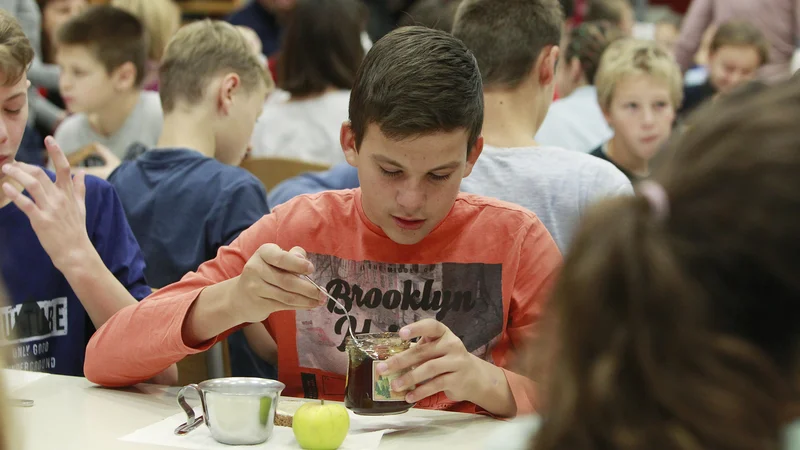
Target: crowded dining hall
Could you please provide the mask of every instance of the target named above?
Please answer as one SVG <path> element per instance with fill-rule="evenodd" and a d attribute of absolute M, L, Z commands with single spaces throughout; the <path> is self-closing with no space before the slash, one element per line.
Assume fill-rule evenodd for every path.
<path fill-rule="evenodd" d="M 0 0 L 0 450 L 336 449 L 615 450 L 800 450 L 800 241 L 793 239 L 800 217 L 800 3 L 789 0 Z"/>

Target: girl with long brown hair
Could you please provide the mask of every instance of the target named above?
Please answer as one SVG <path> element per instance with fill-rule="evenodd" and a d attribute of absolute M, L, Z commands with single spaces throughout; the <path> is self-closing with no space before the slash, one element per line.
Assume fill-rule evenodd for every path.
<path fill-rule="evenodd" d="M 528 447 L 535 450 L 588 449 L 640 450 L 748 450 L 800 448 L 800 432 L 797 409 L 800 353 L 800 142 L 800 83 L 793 81 L 772 88 L 722 99 L 705 111 L 691 129 L 678 139 L 651 181 L 639 185 L 638 195 L 601 202 L 585 219 L 567 257 L 551 303 L 554 335 L 549 336 L 558 344 L 544 392 L 540 426 Z"/>

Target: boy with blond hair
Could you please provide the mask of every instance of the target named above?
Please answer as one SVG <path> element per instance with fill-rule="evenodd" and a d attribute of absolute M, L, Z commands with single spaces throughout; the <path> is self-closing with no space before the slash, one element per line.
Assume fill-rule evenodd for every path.
<path fill-rule="evenodd" d="M 38 371 L 82 377 L 85 346 L 94 328 L 99 327 L 115 312 L 127 305 L 132 305 L 150 293 L 143 276 L 144 262 L 138 246 L 126 222 L 122 208 L 112 187 L 102 180 L 80 174 L 71 179 L 67 159 L 52 138 L 48 137 L 45 143 L 58 173 L 14 161 L 28 116 L 27 94 L 29 85 L 25 72 L 33 56 L 33 50 L 17 21 L 5 11 L 0 10 L 0 99 L 3 109 L 0 119 L 0 272 L 7 284 L 11 304 L 0 307 L 5 345 L 11 347 L 9 366 L 15 369 Z M 158 382 L 177 382 L 177 371 L 171 366 Z"/>
<path fill-rule="evenodd" d="M 204 20 L 193 23 L 180 29 L 168 44 L 160 68 L 160 95 L 164 113 L 164 128 L 155 148 L 133 161 L 125 162 L 110 175 L 108 180 L 117 190 L 134 234 L 142 248 L 147 263 L 146 276 L 153 287 L 160 288 L 175 282 L 215 256 L 220 247 L 227 245 L 269 211 L 263 185 L 252 174 L 238 167 L 244 156 L 255 124 L 267 95 L 273 88 L 272 79 L 244 36 L 233 26 L 224 22 Z M 273 371 L 265 367 L 257 369 L 240 361 L 254 361 L 241 336 L 237 334 L 230 343 L 233 375 L 267 375 Z"/>
<path fill-rule="evenodd" d="M 708 77 L 705 83 L 698 85 L 686 87 L 684 93 L 684 101 L 680 111 L 681 116 L 686 116 L 707 100 L 712 99 L 718 95 L 725 95 L 743 84 L 753 80 L 757 77 L 759 69 L 769 61 L 769 44 L 763 33 L 754 25 L 745 21 L 730 21 L 719 26 L 710 41 L 708 59 Z"/>
<path fill-rule="evenodd" d="M 535 382 L 513 371 L 514 352 L 534 336 L 550 285 L 562 258 L 546 229 L 532 213 L 509 203 L 459 192 L 460 181 L 470 173 L 482 150 L 483 95 L 481 77 L 474 57 L 462 42 L 445 32 L 416 26 L 399 28 L 378 41 L 364 59 L 351 94 L 350 121 L 342 124 L 341 143 L 348 162 L 357 168 L 362 188 L 298 197 L 265 216 L 193 273 L 119 314 L 94 335 L 87 358 L 87 378 L 102 385 L 121 386 L 139 382 L 184 357 L 205 350 L 235 330 L 252 323 L 266 327 L 277 343 L 278 379 L 286 385 L 284 395 L 343 400 L 348 360 L 344 347 L 349 326 L 354 333 L 397 331 L 403 340 L 422 338 L 413 349 L 375 365 L 377 375 L 402 374 L 392 382 L 391 389 L 419 407 L 508 416 L 532 412 L 538 405 Z M 307 275 L 347 308 L 349 316 L 301 275 Z"/>
<path fill-rule="evenodd" d="M 92 7 L 65 23 L 58 32 L 57 62 L 61 68 L 60 92 L 68 109 L 75 114 L 66 119 L 56 130 L 55 139 L 68 155 L 92 144 L 102 144 L 120 159 L 125 159 L 132 144 L 138 143 L 150 148 L 155 144 L 161 132 L 162 114 L 157 93 L 141 91 L 147 70 L 147 41 L 144 27 L 136 17 L 124 10 L 106 5 Z"/>
<path fill-rule="evenodd" d="M 676 111 L 682 100 L 682 78 L 680 70 L 669 51 L 654 41 L 628 39 L 612 43 L 603 54 L 596 77 L 598 101 L 606 119 L 614 132 L 613 138 L 590 153 L 614 164 L 633 181 L 649 176 L 649 161 L 655 157 L 671 134 Z"/>

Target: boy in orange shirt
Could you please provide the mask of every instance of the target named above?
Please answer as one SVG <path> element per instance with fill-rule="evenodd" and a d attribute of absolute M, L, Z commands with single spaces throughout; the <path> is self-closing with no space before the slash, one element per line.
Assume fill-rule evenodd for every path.
<path fill-rule="evenodd" d="M 420 407 L 509 416 L 533 412 L 536 405 L 535 382 L 510 370 L 514 352 L 531 339 L 561 257 L 551 236 L 533 213 L 511 204 L 459 192 L 460 180 L 469 174 L 482 149 L 483 95 L 481 77 L 474 57 L 461 41 L 444 32 L 418 27 L 404 27 L 378 41 L 363 61 L 350 99 L 350 121 L 342 125 L 341 142 L 347 161 L 358 169 L 361 188 L 297 197 L 258 221 L 213 260 L 134 307 L 121 311 L 94 335 L 88 347 L 85 374 L 91 381 L 111 387 L 139 383 L 189 354 L 201 352 L 245 324 L 263 322 L 277 344 L 279 379 L 287 385 L 283 395 L 342 400 L 348 361 L 343 345 L 349 323 L 355 332 L 398 331 L 403 339 L 422 338 L 419 344 L 377 366 L 382 375 L 414 369 L 393 381 L 392 388 Z M 298 274 L 307 274 L 347 307 L 355 322 Z"/>

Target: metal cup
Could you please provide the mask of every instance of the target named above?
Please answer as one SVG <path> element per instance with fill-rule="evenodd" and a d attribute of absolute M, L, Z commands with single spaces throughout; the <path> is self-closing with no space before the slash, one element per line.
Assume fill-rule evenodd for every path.
<path fill-rule="evenodd" d="M 220 443 L 231 445 L 251 445 L 265 442 L 272 434 L 274 417 L 279 397 L 285 385 L 279 381 L 256 378 L 229 377 L 209 380 L 196 384 L 187 385 L 178 392 L 177 401 L 187 416 L 187 422 L 175 429 L 175 435 L 184 435 L 199 427 L 204 421 L 210 430 L 212 437 Z M 203 410 L 203 416 L 196 417 L 193 408 L 186 402 L 185 391 L 192 389 L 198 393 Z"/>

